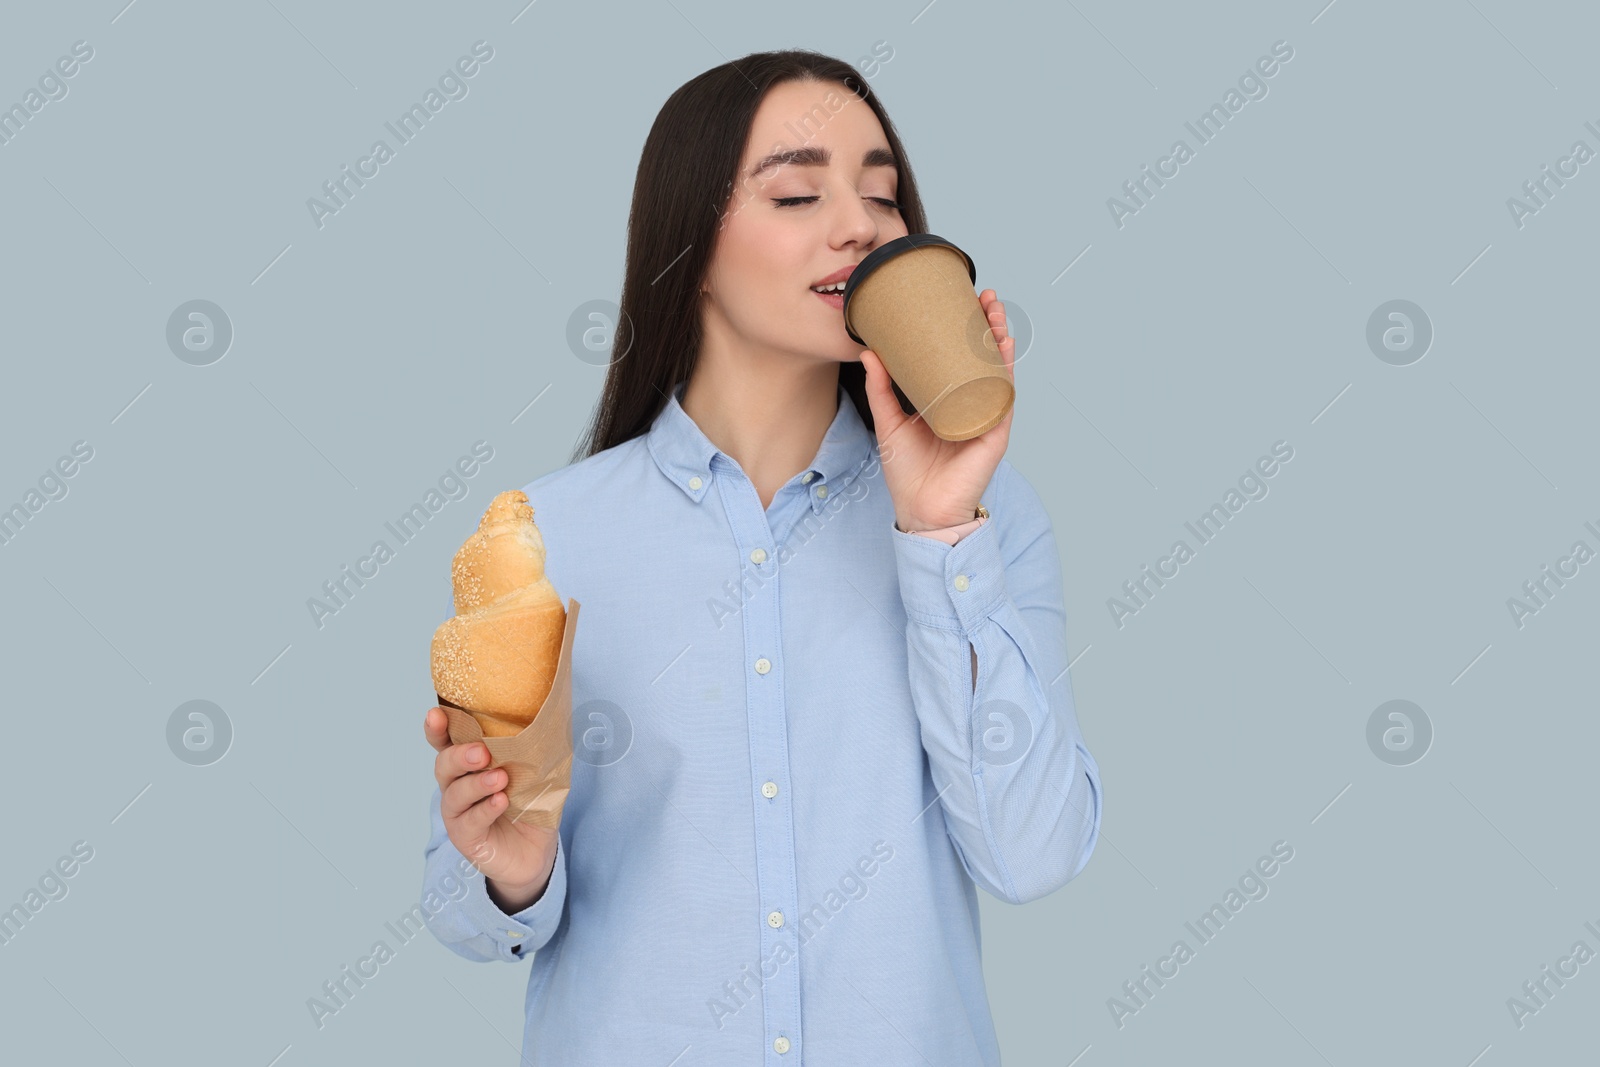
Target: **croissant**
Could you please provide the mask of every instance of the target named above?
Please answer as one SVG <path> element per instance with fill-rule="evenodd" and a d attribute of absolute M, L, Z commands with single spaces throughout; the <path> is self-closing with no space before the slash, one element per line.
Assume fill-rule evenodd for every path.
<path fill-rule="evenodd" d="M 431 669 L 437 695 L 473 715 L 487 737 L 515 736 L 531 723 L 548 696 L 556 675 L 566 624 L 564 604 L 545 573 L 545 547 L 525 492 L 515 490 L 500 493 L 490 502 L 476 530 L 453 556 L 452 573 L 455 615 L 436 628 L 431 644 Z"/>

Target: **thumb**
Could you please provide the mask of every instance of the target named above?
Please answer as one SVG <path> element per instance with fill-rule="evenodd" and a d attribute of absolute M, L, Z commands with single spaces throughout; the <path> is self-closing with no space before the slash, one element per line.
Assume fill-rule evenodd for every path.
<path fill-rule="evenodd" d="M 883 443 L 907 419 L 893 390 L 890 377 L 880 358 L 871 349 L 863 349 L 860 359 L 866 372 L 866 392 L 873 415 L 878 440 Z"/>

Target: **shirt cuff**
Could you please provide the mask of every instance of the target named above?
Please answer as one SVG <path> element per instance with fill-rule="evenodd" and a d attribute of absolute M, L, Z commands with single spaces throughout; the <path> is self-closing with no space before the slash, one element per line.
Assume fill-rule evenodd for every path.
<path fill-rule="evenodd" d="M 558 834 L 554 865 L 548 884 L 539 899 L 522 910 L 508 916 L 488 895 L 487 877 L 481 875 L 473 880 L 475 887 L 461 903 L 475 928 L 484 932 L 493 940 L 500 958 L 512 962 L 532 956 L 523 952 L 524 943 L 545 944 L 553 934 L 562 912 L 567 882 L 565 856 Z"/>
<path fill-rule="evenodd" d="M 932 538 L 892 530 L 902 603 L 909 619 L 925 624 L 970 634 L 991 614 L 1005 594 L 1004 563 L 1000 553 L 995 520 L 978 521 L 978 528 L 952 545 Z"/>

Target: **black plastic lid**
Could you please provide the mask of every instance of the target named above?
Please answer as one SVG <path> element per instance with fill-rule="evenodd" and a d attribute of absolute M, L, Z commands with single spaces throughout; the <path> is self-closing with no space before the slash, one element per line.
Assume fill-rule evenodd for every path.
<path fill-rule="evenodd" d="M 962 256 L 968 267 L 970 280 L 975 281 L 976 276 L 975 265 L 970 256 L 951 241 L 930 233 L 914 233 L 895 239 L 874 250 L 857 265 L 847 280 L 843 296 L 843 308 L 847 334 L 859 344 L 867 344 L 849 326 L 848 309 L 852 295 L 857 283 L 890 258 L 918 247 L 943 245 L 952 249 Z"/>

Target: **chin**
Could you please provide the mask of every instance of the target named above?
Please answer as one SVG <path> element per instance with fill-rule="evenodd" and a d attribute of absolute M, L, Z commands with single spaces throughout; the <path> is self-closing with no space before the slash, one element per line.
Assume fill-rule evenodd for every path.
<path fill-rule="evenodd" d="M 860 363 L 865 347 L 846 337 L 844 339 L 831 345 L 825 350 L 829 356 L 843 363 Z"/>

